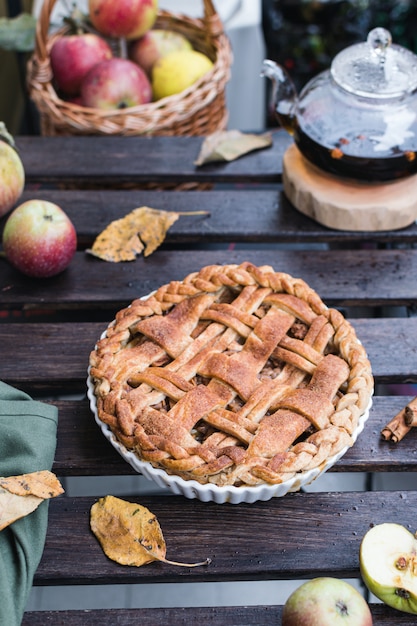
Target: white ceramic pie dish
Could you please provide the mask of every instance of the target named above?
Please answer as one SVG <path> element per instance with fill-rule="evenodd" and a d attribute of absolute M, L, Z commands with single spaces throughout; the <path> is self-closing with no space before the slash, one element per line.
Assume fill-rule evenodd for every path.
<path fill-rule="evenodd" d="M 276 485 L 265 484 L 245 487 L 227 486 L 222 487 L 212 484 L 201 484 L 194 480 L 186 480 L 178 476 L 171 475 L 161 469 L 154 468 L 149 462 L 141 461 L 137 455 L 118 441 L 107 424 L 103 423 L 98 416 L 94 386 L 88 370 L 87 387 L 87 394 L 95 420 L 104 435 L 119 453 L 136 471 L 155 483 L 162 488 L 169 488 L 174 494 L 184 496 L 190 499 L 198 499 L 204 502 L 214 502 L 218 504 L 229 503 L 233 504 L 246 503 L 253 503 L 257 501 L 266 501 L 274 497 L 281 497 L 290 492 L 294 492 L 311 483 L 328 470 L 347 452 L 350 446 L 345 447 L 318 467 L 301 473 L 288 480 Z M 364 428 L 372 404 L 372 396 L 368 406 L 360 418 L 357 427 L 352 435 L 353 444 Z"/>

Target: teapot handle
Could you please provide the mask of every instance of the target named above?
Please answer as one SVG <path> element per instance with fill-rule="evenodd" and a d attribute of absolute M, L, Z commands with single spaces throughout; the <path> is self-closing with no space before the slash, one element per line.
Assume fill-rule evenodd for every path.
<path fill-rule="evenodd" d="M 294 111 L 298 98 L 297 91 L 293 82 L 284 68 L 273 61 L 269 59 L 265 59 L 262 65 L 261 76 L 271 79 L 273 86 L 272 98 L 274 106 L 274 111 L 280 125 L 284 127 L 288 132 L 292 134 L 296 120 Z"/>

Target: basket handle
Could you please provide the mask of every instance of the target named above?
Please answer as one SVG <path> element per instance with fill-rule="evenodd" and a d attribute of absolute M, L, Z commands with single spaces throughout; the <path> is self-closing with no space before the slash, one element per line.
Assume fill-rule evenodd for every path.
<path fill-rule="evenodd" d="M 217 12 L 212 0 L 204 0 L 204 20 L 206 27 L 209 31 L 212 36 L 216 38 L 223 34 L 224 30 L 222 22 Z"/>
<path fill-rule="evenodd" d="M 215 15 L 217 15 L 217 12 L 214 5 L 212 0 L 204 0 L 204 14 L 205 18 L 209 18 Z"/>
<path fill-rule="evenodd" d="M 36 25 L 35 40 L 35 52 L 39 62 L 48 60 L 47 43 L 50 23 L 50 19 L 56 0 L 44 0 L 42 4 L 41 11 Z M 222 35 L 224 31 L 222 22 L 215 8 L 212 0 L 204 0 L 204 22 L 208 31 L 215 37 Z"/>
<path fill-rule="evenodd" d="M 35 35 L 35 52 L 36 56 L 40 62 L 47 60 L 48 54 L 46 44 L 47 44 L 50 22 L 51 13 L 55 4 L 56 0 L 43 0 L 41 10 L 37 21 Z"/>

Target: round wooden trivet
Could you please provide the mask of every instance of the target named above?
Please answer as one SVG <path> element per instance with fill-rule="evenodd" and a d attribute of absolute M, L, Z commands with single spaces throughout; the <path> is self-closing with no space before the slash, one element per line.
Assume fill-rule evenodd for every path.
<path fill-rule="evenodd" d="M 285 151 L 283 159 L 283 185 L 286 196 L 299 211 L 328 227 L 341 230 L 366 231 L 396 230 L 408 226 L 417 219 L 417 175 L 390 182 L 376 183 L 369 183 L 346 179 L 327 173 L 311 164 L 300 152 L 294 143 Z"/>

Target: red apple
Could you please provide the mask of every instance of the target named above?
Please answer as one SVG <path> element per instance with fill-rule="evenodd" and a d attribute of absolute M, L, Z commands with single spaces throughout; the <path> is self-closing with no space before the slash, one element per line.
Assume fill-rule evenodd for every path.
<path fill-rule="evenodd" d="M 116 38 L 137 39 L 146 33 L 154 24 L 157 16 L 158 8 L 158 0 L 89 0 L 89 15 L 92 23 L 96 30 L 108 37 Z"/>
<path fill-rule="evenodd" d="M 0 216 L 5 214 L 10 210 L 20 197 L 24 188 L 25 178 L 24 168 L 20 158 L 16 150 L 5 141 L 0 139 Z"/>
<path fill-rule="evenodd" d="M 67 96 L 63 99 L 67 102 L 69 102 L 78 106 L 83 106 L 82 103 L 81 95 L 77 95 L 75 96 Z"/>
<path fill-rule="evenodd" d="M 112 51 L 109 45 L 103 38 L 91 33 L 84 34 L 64 36 L 56 40 L 52 46 L 50 53 L 50 60 L 54 78 L 59 89 L 66 95 L 76 95 L 80 93 L 81 84 L 84 77 L 91 68 L 98 63 L 113 56 Z"/>
<path fill-rule="evenodd" d="M 373 622 L 370 609 L 365 599 L 352 585 L 340 579 L 329 577 L 320 577 L 305 582 L 294 591 L 287 600 L 284 606 L 282 618 L 282 626 L 372 626 Z"/>
<path fill-rule="evenodd" d="M 3 248 L 7 258 L 13 266 L 28 276 L 37 277 L 50 277 L 62 272 L 70 263 L 76 250 L 77 240 L 75 228 L 65 212 L 57 205 L 47 201 L 34 199 L 25 202 L 16 208 L 7 219 L 3 233 Z"/>
<path fill-rule="evenodd" d="M 151 76 L 151 71 L 155 63 L 163 56 L 175 50 L 193 49 L 188 39 L 181 34 L 171 30 L 155 29 L 151 29 L 140 38 L 132 42 L 129 48 L 129 58 L 145 70 L 148 76 Z"/>
<path fill-rule="evenodd" d="M 101 109 L 121 109 L 147 103 L 152 100 L 152 87 L 144 71 L 132 61 L 115 57 L 109 60 L 103 61 L 92 68 L 85 77 L 81 87 L 81 101 L 83 106 Z"/>

